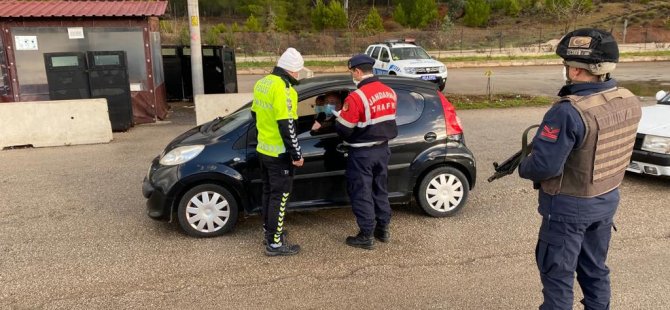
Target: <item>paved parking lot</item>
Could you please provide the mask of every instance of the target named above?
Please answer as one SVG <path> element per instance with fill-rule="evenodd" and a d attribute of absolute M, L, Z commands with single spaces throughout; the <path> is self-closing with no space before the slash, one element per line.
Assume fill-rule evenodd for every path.
<path fill-rule="evenodd" d="M 215 239 L 195 239 L 186 236 L 173 224 L 152 221 L 145 214 L 145 200 L 141 194 L 141 182 L 151 159 L 174 137 L 195 124 L 192 108 L 177 105 L 168 122 L 137 126 L 127 133 L 115 133 L 111 144 L 0 151 L 0 308 L 89 309 L 152 309 L 161 308 L 250 309 L 271 308 L 474 309 L 533 309 L 541 302 L 540 284 L 533 255 L 540 218 L 536 211 L 536 194 L 529 183 L 513 175 L 490 184 L 484 180 L 492 173 L 491 162 L 501 160 L 518 149 L 520 132 L 529 124 L 539 121 L 546 108 L 524 108 L 500 110 L 461 111 L 468 144 L 477 157 L 479 181 L 464 209 L 456 217 L 440 219 L 424 216 L 417 207 L 394 207 L 391 244 L 380 244 L 374 252 L 351 248 L 342 243 L 347 235 L 357 231 L 350 209 L 289 213 L 287 223 L 291 239 L 303 245 L 303 252 L 296 257 L 274 258 L 264 257 L 261 244 L 261 220 L 256 216 L 241 219 L 234 233 Z M 613 281 L 613 309 L 667 309 L 670 305 L 670 213 L 667 200 L 670 180 L 627 175 L 622 186 L 622 201 L 616 221 L 619 230 L 613 237 L 609 259 Z"/>

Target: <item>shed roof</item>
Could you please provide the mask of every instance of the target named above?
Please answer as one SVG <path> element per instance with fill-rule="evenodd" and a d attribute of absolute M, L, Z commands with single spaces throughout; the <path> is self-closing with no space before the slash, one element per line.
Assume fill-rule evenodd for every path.
<path fill-rule="evenodd" d="M 51 1 L 32 1 L 0 0 L 0 17 L 113 17 L 136 16 L 160 16 L 164 14 L 167 7 L 167 1 L 70 1 L 59 0 Z"/>

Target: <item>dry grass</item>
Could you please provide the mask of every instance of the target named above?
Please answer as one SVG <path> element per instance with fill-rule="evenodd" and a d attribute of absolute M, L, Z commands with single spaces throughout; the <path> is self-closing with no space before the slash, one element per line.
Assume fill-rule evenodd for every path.
<path fill-rule="evenodd" d="M 652 1 L 648 4 L 634 3 L 605 3 L 598 5 L 591 13 L 573 20 L 556 22 L 554 18 L 548 16 L 516 17 L 495 17 L 488 28 L 472 28 L 455 25 L 449 32 L 439 31 L 420 31 L 408 29 L 369 36 L 365 36 L 360 33 L 351 31 L 339 31 L 316 33 L 305 32 L 297 33 L 246 33 L 242 32 L 222 34 L 218 36 L 218 43 L 236 47 L 239 54 L 252 55 L 274 54 L 290 46 L 296 47 L 305 54 L 322 55 L 349 55 L 360 52 L 370 44 L 392 38 L 414 37 L 420 45 L 429 50 L 480 50 L 484 52 L 491 49 L 524 46 L 539 44 L 558 39 L 568 30 L 583 27 L 596 27 L 612 31 L 620 43 L 623 37 L 623 19 L 629 20 L 626 38 L 626 43 L 660 42 L 670 42 L 670 1 Z M 178 44 L 180 31 L 186 25 L 184 21 L 171 21 L 171 32 L 162 33 L 163 44 Z M 209 17 L 202 25 L 203 38 L 207 37 L 206 32 L 212 26 L 224 21 Z"/>

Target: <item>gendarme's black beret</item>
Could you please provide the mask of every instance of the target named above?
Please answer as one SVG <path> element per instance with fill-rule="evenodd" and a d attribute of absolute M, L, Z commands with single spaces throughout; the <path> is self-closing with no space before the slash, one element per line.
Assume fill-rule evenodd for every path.
<path fill-rule="evenodd" d="M 348 64 L 348 68 L 351 69 L 364 64 L 369 64 L 373 65 L 375 62 L 375 60 L 369 56 L 365 54 L 357 54 L 359 55 L 355 55 L 349 59 Z"/>

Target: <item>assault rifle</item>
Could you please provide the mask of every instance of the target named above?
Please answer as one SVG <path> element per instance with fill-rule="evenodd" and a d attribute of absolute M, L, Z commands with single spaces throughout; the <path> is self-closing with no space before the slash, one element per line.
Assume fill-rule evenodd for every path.
<path fill-rule="evenodd" d="M 522 160 L 529 154 L 532 149 L 532 142 L 527 144 L 527 138 L 529 131 L 533 129 L 539 127 L 539 125 L 532 125 L 525 130 L 522 137 L 522 146 L 520 150 L 510 157 L 506 159 L 501 163 L 495 162 L 493 164 L 495 173 L 487 179 L 489 183 L 490 182 L 508 175 L 513 173 L 517 168 Z"/>

